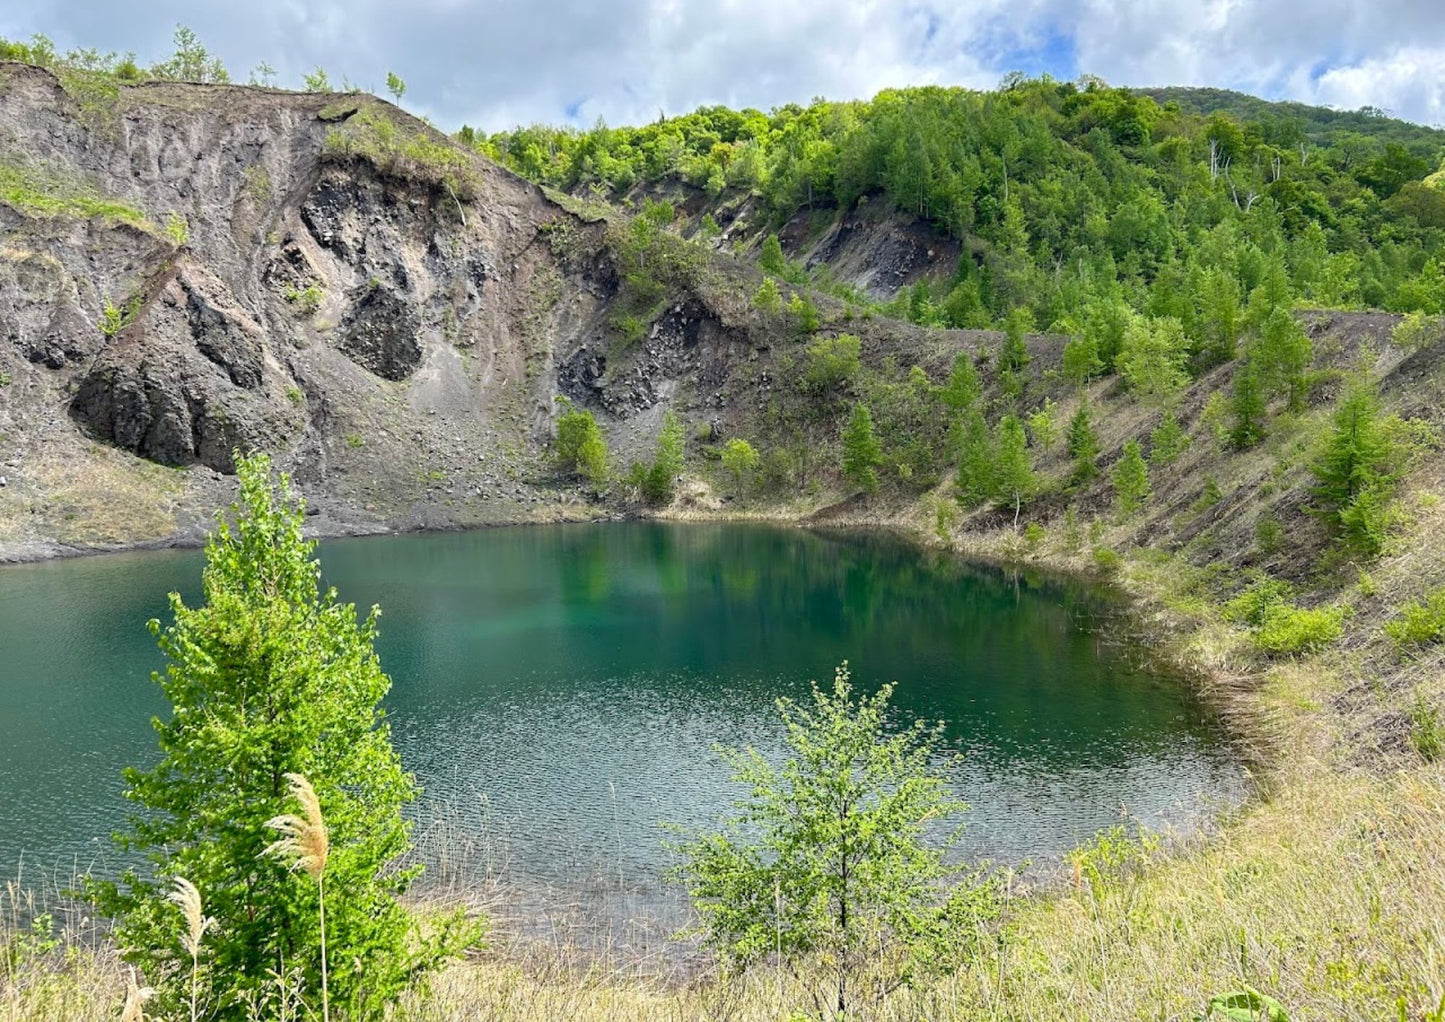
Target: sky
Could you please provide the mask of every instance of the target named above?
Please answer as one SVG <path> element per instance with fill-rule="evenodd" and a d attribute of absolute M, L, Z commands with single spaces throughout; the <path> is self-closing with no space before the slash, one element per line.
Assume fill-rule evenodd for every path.
<path fill-rule="evenodd" d="M 303 73 L 324 66 L 333 85 L 346 81 L 382 94 L 389 70 L 407 82 L 404 106 L 450 131 L 466 123 L 491 132 L 530 122 L 631 125 L 710 104 L 767 109 L 790 102 L 868 97 L 886 87 L 930 83 L 990 89 L 1012 70 L 1070 79 L 1089 73 L 1116 85 L 1205 85 L 1349 109 L 1370 105 L 1418 123 L 1445 124 L 1445 0 L 610 0 L 246 0 L 221 4 L 194 0 L 6 0 L 0 7 L 0 35 L 14 40 L 45 33 L 62 49 L 79 46 L 136 53 L 143 64 L 167 56 L 176 24 L 188 24 L 240 81 L 262 60 L 277 70 L 278 84 L 299 88 Z"/>

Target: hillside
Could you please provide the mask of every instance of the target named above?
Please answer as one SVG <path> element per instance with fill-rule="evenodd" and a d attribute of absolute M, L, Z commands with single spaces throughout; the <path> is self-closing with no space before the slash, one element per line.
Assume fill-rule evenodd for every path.
<path fill-rule="evenodd" d="M 1110 1018 L 1191 1016 L 1214 992 L 1267 978 L 1299 1018 L 1423 1016 L 1439 1002 L 1441 682 L 1445 633 L 1441 434 L 1445 434 L 1445 195 L 1423 180 L 1440 164 L 1437 135 L 1398 127 L 1357 145 L 1328 122 L 1291 149 L 1270 141 L 1264 120 L 1239 123 L 1170 94 L 1177 111 L 1135 94 L 1041 82 L 983 95 L 928 88 L 765 114 L 714 109 L 644 128 L 445 135 L 374 96 L 165 81 L 6 61 L 0 76 L 0 561 L 195 539 L 234 491 L 234 448 L 268 451 L 305 493 L 316 535 L 646 514 L 896 526 L 937 547 L 1014 565 L 1091 573 L 1125 589 L 1157 651 L 1189 666 L 1258 756 L 1260 796 L 1212 842 L 1081 866 L 1072 894 L 1023 904 L 954 990 L 907 992 L 896 1017 Z M 695 1017 L 717 1007 L 710 986 L 640 991 L 586 971 L 520 972 L 489 959 L 449 978 L 456 1018 L 549 1004 L 574 1017 Z M 565 414 L 605 445 L 597 463 L 557 458 Z M 738 1017 L 776 1017 L 770 991 L 744 990 Z M 664 436 L 682 441 L 681 471 L 656 473 Z"/>

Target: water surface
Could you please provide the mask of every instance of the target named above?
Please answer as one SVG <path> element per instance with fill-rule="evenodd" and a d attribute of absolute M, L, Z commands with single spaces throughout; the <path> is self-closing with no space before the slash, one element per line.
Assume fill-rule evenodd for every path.
<path fill-rule="evenodd" d="M 666 859 L 659 822 L 702 825 L 724 811 L 733 792 L 713 744 L 754 745 L 771 755 L 781 747 L 775 698 L 806 696 L 809 678 L 826 682 L 845 657 L 864 686 L 895 679 L 900 711 L 946 721 L 948 743 L 965 758 L 953 781 L 972 806 L 965 849 L 971 855 L 1046 861 L 1126 814 L 1151 826 L 1189 826 L 1214 798 L 1236 796 L 1241 774 L 1217 728 L 1179 680 L 1143 671 L 1127 648 L 1104 640 L 1110 605 L 1087 586 L 972 567 L 884 535 L 822 534 L 764 526 L 618 523 L 333 541 L 321 547 L 325 580 L 358 605 L 382 604 L 380 660 L 395 682 L 388 701 L 396 745 L 427 791 L 413 812 L 433 864 L 504 876 L 507 882 L 564 900 L 601 887 L 650 892 Z M 0 583 L 0 867 L 115 865 L 105 837 L 124 817 L 119 770 L 156 758 L 149 718 L 165 709 L 148 672 L 162 664 L 144 621 L 165 616 L 167 591 L 198 599 L 201 554 L 169 550 L 4 568 Z"/>

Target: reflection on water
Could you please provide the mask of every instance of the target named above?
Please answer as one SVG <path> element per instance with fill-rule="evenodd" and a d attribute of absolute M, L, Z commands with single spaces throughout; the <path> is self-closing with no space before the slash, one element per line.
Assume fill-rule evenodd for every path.
<path fill-rule="evenodd" d="M 715 819 L 733 796 L 714 744 L 751 744 L 775 754 L 782 736 L 773 700 L 806 695 L 808 678 L 825 681 L 846 657 L 862 685 L 896 679 L 898 711 L 947 721 L 948 742 L 965 757 L 955 785 L 973 806 L 964 852 L 1003 860 L 1048 859 L 1126 813 L 1153 825 L 1186 825 L 1203 810 L 1205 798 L 1236 796 L 1240 771 L 1200 708 L 1174 680 L 1146 674 L 1091 629 L 1108 611 L 1100 596 L 1082 585 L 1017 577 L 922 552 L 887 536 L 817 534 L 760 526 L 626 523 L 336 541 L 322 549 L 325 580 L 360 605 L 382 604 L 381 660 L 396 682 L 389 703 L 396 744 L 427 790 L 414 811 L 424 850 L 442 872 L 498 870 L 545 901 L 601 886 L 650 893 L 666 860 L 661 821 L 694 827 Z M 155 758 L 148 717 L 165 709 L 147 675 L 160 661 L 143 622 L 165 614 L 168 589 L 198 598 L 200 554 L 166 551 L 0 570 L 0 727 L 0 863 L 25 857 L 48 864 L 110 853 L 104 838 L 123 816 L 118 770 Z"/>

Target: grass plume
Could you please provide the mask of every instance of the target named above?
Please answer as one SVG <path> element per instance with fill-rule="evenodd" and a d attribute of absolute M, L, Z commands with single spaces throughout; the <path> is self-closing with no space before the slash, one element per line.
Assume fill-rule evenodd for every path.
<path fill-rule="evenodd" d="M 290 787 L 290 794 L 301 807 L 301 814 L 282 814 L 267 820 L 267 827 L 279 832 L 282 836 L 266 848 L 264 854 L 288 863 L 291 869 L 303 869 L 318 885 L 323 1021 L 329 1022 L 329 1000 L 325 913 L 324 874 L 330 848 L 330 839 L 317 794 L 305 776 L 298 773 L 286 773 L 285 777 Z"/>
<path fill-rule="evenodd" d="M 197 887 L 186 878 L 177 876 L 173 879 L 174 888 L 168 898 L 181 909 L 187 928 L 182 940 L 183 946 L 190 955 L 192 960 L 190 1007 L 191 1022 L 198 1022 L 199 961 L 201 946 L 205 934 L 214 924 L 215 920 L 204 915 L 202 897 Z"/>

